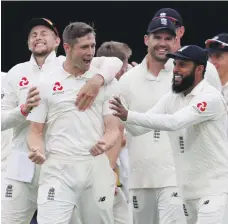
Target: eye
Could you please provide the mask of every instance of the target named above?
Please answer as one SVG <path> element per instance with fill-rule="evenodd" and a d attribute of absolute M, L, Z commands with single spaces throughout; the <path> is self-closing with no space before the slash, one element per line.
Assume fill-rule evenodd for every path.
<path fill-rule="evenodd" d="M 84 50 L 88 48 L 88 46 L 86 45 L 82 45 L 80 48 Z"/>
<path fill-rule="evenodd" d="M 161 37 L 157 35 L 156 36 L 155 34 L 154 39 L 158 40 L 162 38 Z"/>
<path fill-rule="evenodd" d="M 167 41 L 171 41 L 172 39 L 172 37 L 166 37 L 165 40 Z"/>

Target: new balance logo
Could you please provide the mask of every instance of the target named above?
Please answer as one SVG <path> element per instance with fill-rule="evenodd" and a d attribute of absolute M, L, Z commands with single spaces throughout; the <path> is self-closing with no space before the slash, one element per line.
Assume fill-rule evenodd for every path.
<path fill-rule="evenodd" d="M 47 200 L 54 200 L 55 194 L 55 187 L 54 189 L 53 187 L 49 189 L 48 193 Z"/>
<path fill-rule="evenodd" d="M 105 195 L 104 197 L 100 197 L 98 202 L 104 202 L 106 199 Z"/>
<path fill-rule="evenodd" d="M 176 192 L 172 192 L 174 193 L 170 196 L 173 197 L 178 197 L 178 193 Z"/>
<path fill-rule="evenodd" d="M 205 205 L 209 204 L 210 200 L 206 200 L 204 203 L 204 205 Z"/>
<path fill-rule="evenodd" d="M 5 197 L 8 198 L 12 198 L 13 188 L 13 186 L 12 185 L 8 185 L 6 189 Z"/>
<path fill-rule="evenodd" d="M 133 196 L 133 207 L 135 208 L 139 208 L 137 198 L 136 196 Z"/>

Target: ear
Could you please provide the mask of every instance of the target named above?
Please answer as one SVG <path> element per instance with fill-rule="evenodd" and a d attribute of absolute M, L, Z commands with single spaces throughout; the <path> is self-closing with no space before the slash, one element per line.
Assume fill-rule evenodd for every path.
<path fill-rule="evenodd" d="M 149 39 L 149 35 L 144 35 L 144 42 L 147 47 L 148 45 Z"/>
<path fill-rule="evenodd" d="M 201 74 L 203 77 L 204 66 L 202 65 L 198 65 L 196 68 L 197 73 Z"/>
<path fill-rule="evenodd" d="M 63 47 L 66 53 L 70 51 L 71 47 L 69 44 L 65 43 L 64 42 Z"/>
<path fill-rule="evenodd" d="M 56 46 L 57 48 L 60 44 L 61 40 L 58 36 L 56 39 Z"/>
<path fill-rule="evenodd" d="M 27 41 L 28 48 L 31 52 L 31 47 L 29 39 L 29 37 Z"/>
<path fill-rule="evenodd" d="M 182 26 L 180 27 L 179 27 L 177 31 L 178 33 L 179 38 L 182 38 L 185 32 L 185 28 L 186 27 Z"/>

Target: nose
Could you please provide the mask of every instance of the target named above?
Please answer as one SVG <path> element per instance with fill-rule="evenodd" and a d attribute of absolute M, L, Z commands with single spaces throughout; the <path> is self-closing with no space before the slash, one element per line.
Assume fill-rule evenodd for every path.
<path fill-rule="evenodd" d="M 159 44 L 159 46 L 164 46 L 165 47 L 166 46 L 166 42 L 165 39 L 160 39 Z"/>
<path fill-rule="evenodd" d="M 178 70 L 179 72 L 177 65 L 175 65 L 174 64 L 173 73 L 177 73 L 178 75 Z"/>
<path fill-rule="evenodd" d="M 87 55 L 91 56 L 94 55 L 95 51 L 94 47 L 89 47 L 87 53 Z"/>
<path fill-rule="evenodd" d="M 36 39 L 36 40 L 40 40 L 41 38 L 41 34 L 37 34 Z"/>

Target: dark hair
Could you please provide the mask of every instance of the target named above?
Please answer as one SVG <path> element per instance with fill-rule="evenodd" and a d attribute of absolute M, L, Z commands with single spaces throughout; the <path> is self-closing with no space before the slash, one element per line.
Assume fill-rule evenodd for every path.
<path fill-rule="evenodd" d="M 199 62 L 194 61 L 195 67 L 200 66 L 198 65 L 203 65 L 204 67 L 203 73 L 202 74 L 203 79 L 206 71 L 207 63 L 205 64 L 203 64 Z"/>
<path fill-rule="evenodd" d="M 66 43 L 72 46 L 76 43 L 78 38 L 83 37 L 90 33 L 93 33 L 95 36 L 95 31 L 93 27 L 83 22 L 72 22 L 74 23 L 70 23 L 64 30 L 62 35 L 63 41 L 63 43 Z"/>
<path fill-rule="evenodd" d="M 124 43 L 113 41 L 109 41 L 111 42 L 104 42 L 99 48 L 96 55 L 99 57 L 103 56 L 110 57 L 116 57 L 123 61 L 128 60 L 132 53 L 132 51 L 128 45 Z"/>

